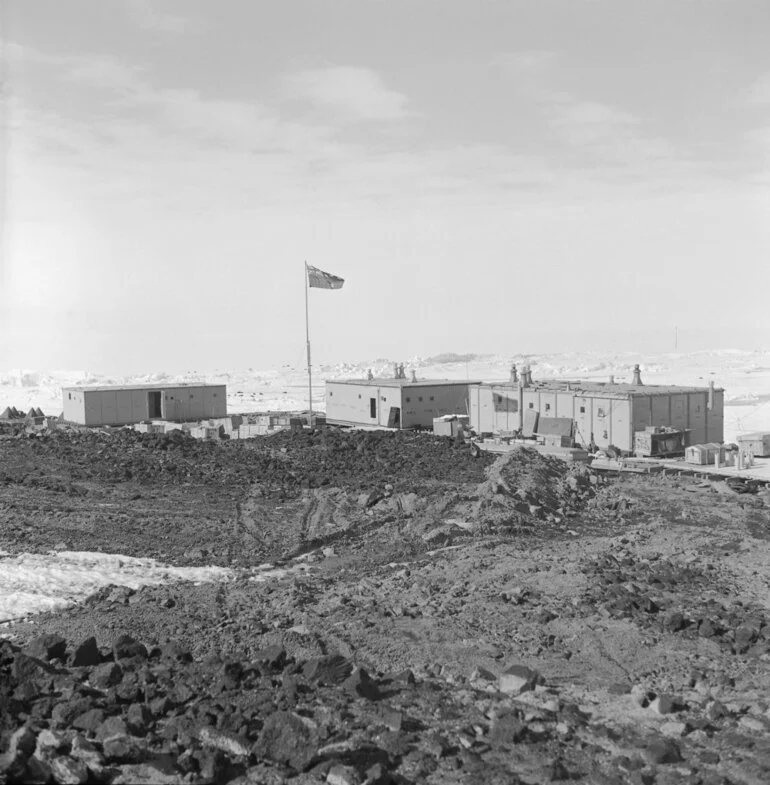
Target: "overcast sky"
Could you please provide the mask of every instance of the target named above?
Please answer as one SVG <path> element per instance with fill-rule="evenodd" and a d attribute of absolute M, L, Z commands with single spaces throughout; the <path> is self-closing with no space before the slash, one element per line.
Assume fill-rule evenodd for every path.
<path fill-rule="evenodd" d="M 305 342 L 303 260 L 346 279 L 342 291 L 310 290 L 311 334 L 315 362 L 475 351 L 511 353 L 580 349 L 670 351 L 679 325 L 679 349 L 756 348 L 770 344 L 770 3 L 765 0 L 280 0 L 2 0 L 4 224 L 0 286 L 0 368 L 78 368 L 107 373 L 303 365 Z"/>

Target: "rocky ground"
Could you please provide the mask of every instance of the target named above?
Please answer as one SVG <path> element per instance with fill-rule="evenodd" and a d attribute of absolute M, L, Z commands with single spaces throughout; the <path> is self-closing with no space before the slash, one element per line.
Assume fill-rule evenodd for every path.
<path fill-rule="evenodd" d="M 77 607 L 14 624 L 0 643 L 0 782 L 84 782 L 423 783 L 765 783 L 770 781 L 770 501 L 766 493 L 741 494 L 723 484 L 659 475 L 611 478 L 523 449 L 497 459 L 432 435 L 322 431 L 219 444 L 131 432 L 56 432 L 32 438 L 8 428 L 0 437 L 0 549 L 13 551 L 96 550 L 157 558 L 176 565 L 216 564 L 234 567 L 234 580 L 218 584 L 178 584 L 137 590 L 109 586 Z M 276 575 L 259 566 L 267 562 L 284 569 Z"/>

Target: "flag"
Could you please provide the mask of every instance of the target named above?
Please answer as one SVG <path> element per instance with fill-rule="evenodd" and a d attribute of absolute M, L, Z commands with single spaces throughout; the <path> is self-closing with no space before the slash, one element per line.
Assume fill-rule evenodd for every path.
<path fill-rule="evenodd" d="M 344 279 L 321 270 L 315 267 L 307 265 L 308 282 L 310 287 L 330 289 L 341 289 L 344 283 Z"/>

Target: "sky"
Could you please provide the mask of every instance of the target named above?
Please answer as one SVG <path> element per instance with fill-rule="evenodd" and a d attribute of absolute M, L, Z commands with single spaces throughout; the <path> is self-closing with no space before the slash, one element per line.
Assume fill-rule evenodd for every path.
<path fill-rule="evenodd" d="M 396 359 L 450 352 L 663 351 L 680 350 L 768 347 L 770 336 L 770 3 L 763 0 L 286 0 L 4 0 L 0 6 L 2 133 L 0 140 L 0 368 L 76 368 L 101 373 L 263 368 L 305 363 L 305 262 L 346 279 L 342 290 L 311 289 L 308 295 L 313 364 L 381 357 Z"/>

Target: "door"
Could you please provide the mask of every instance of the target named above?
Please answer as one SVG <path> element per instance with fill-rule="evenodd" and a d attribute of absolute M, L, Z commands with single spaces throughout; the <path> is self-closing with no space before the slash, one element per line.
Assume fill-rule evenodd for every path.
<path fill-rule="evenodd" d="M 148 391 L 147 395 L 148 397 L 148 406 L 149 418 L 154 419 L 162 419 L 163 415 L 162 410 L 162 391 Z"/>

